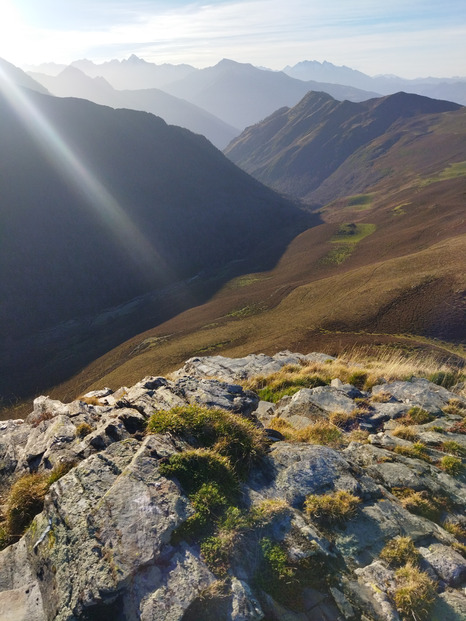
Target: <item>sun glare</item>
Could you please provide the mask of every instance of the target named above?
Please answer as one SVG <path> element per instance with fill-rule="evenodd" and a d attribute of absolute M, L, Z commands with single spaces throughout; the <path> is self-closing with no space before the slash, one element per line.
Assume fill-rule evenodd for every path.
<path fill-rule="evenodd" d="M 27 29 L 17 8 L 8 0 L 3 0 L 0 9 L 0 57 L 10 62 L 17 62 L 29 52 L 28 45 Z"/>

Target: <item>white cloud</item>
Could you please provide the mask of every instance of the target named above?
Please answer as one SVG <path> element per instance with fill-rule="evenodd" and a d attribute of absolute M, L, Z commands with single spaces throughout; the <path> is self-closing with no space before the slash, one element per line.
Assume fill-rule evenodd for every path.
<path fill-rule="evenodd" d="M 409 77 L 436 73 L 446 75 L 466 73 L 464 62 L 466 55 L 466 23 L 457 17 L 463 12 L 463 1 L 448 0 L 441 4 L 428 0 L 393 0 L 389 3 L 372 0 L 333 0 L 233 0 L 229 2 L 147 2 L 140 0 L 132 3 L 114 0 L 104 3 L 108 14 L 108 26 L 103 28 L 100 12 L 97 23 L 77 28 L 64 31 L 49 27 L 23 29 L 15 45 L 16 58 L 5 56 L 13 62 L 37 62 L 48 60 L 66 62 L 86 56 L 95 60 L 126 57 L 133 52 L 153 62 L 185 62 L 198 66 L 213 65 L 224 57 L 278 69 L 305 59 L 328 60 L 337 64 L 345 64 L 369 73 L 396 73 Z M 8 44 L 12 48 L 12 35 Z"/>

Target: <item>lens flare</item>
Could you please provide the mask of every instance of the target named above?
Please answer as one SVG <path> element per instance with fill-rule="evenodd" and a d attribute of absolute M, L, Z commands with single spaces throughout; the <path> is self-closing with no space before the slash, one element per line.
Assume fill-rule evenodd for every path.
<path fill-rule="evenodd" d="M 57 173 L 62 176 L 78 195 L 85 199 L 84 203 L 97 215 L 105 226 L 119 241 L 122 247 L 146 274 L 148 280 L 158 282 L 163 275 L 164 280 L 176 281 L 175 275 L 171 273 L 170 268 L 154 247 L 127 215 L 123 207 L 116 199 L 111 192 L 79 158 L 61 134 L 36 106 L 27 90 L 17 86 L 9 76 L 7 72 L 0 64 L 0 91 L 20 118 L 24 126 L 40 147 L 44 155 L 54 167 Z"/>

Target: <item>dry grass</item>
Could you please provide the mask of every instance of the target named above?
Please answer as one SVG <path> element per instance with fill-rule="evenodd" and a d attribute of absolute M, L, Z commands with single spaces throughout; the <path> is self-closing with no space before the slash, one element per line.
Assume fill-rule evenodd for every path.
<path fill-rule="evenodd" d="M 413 543 L 412 539 L 408 537 L 398 536 L 387 543 L 380 553 L 380 558 L 385 561 L 391 566 L 398 567 L 407 563 L 417 564 L 419 556 L 419 554 Z"/>
<path fill-rule="evenodd" d="M 319 495 L 309 495 L 305 502 L 304 508 L 310 517 L 320 522 L 327 523 L 338 523 L 350 519 L 354 516 L 361 501 L 358 497 L 348 492 L 341 490 L 332 493 Z"/>
<path fill-rule="evenodd" d="M 417 440 L 418 436 L 415 429 L 411 426 L 407 426 L 399 425 L 392 431 L 392 435 L 409 441 L 414 442 Z"/>
<path fill-rule="evenodd" d="M 320 420 L 313 423 L 302 429 L 295 429 L 285 419 L 277 418 L 272 418 L 268 425 L 270 428 L 280 432 L 288 442 L 296 442 L 309 443 L 329 446 L 333 448 L 340 448 L 346 444 L 345 436 L 337 426 L 326 420 Z"/>
<path fill-rule="evenodd" d="M 410 563 L 407 563 L 405 567 L 400 568 L 395 574 L 397 584 L 394 595 L 395 604 L 403 619 L 413 619 L 417 621 L 427 620 L 436 596 L 436 585 L 426 574 Z"/>

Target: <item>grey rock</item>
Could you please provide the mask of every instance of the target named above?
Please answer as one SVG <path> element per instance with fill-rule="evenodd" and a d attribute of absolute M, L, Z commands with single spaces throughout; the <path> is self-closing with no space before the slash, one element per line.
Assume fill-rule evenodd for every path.
<path fill-rule="evenodd" d="M 228 382 L 238 380 L 245 380 L 258 375 L 267 375 L 277 372 L 287 365 L 299 365 L 314 362 L 324 363 L 328 360 L 332 360 L 336 358 L 320 353 L 313 353 L 305 355 L 283 351 L 271 356 L 260 354 L 252 354 L 242 358 L 228 358 L 221 356 L 197 357 L 189 359 L 181 369 L 174 373 L 175 378 L 186 376 L 201 378 L 217 378 Z"/>
<path fill-rule="evenodd" d="M 197 380 L 191 377 L 184 377 L 179 379 L 175 383 L 175 390 L 185 398 L 187 402 L 213 408 L 220 408 L 240 414 L 244 416 L 250 416 L 257 407 L 259 402 L 259 397 L 254 393 L 250 391 L 244 391 L 241 386 L 218 381 L 205 379 Z"/>
<path fill-rule="evenodd" d="M 285 498 L 289 504 L 295 507 L 301 507 L 307 495 L 335 489 L 359 488 L 358 483 L 349 473 L 350 467 L 343 457 L 336 451 L 327 447 L 316 445 L 278 443 L 272 447 L 266 462 L 266 476 L 274 477 L 269 487 L 260 474 L 255 481 L 254 473 L 249 482 L 253 488 L 256 485 L 263 486 L 262 493 L 268 497 L 279 498 Z"/>
<path fill-rule="evenodd" d="M 430 613 L 430 621 L 463 621 L 466 617 L 466 594 L 457 590 L 449 590 L 439 594 L 433 608 Z"/>
<path fill-rule="evenodd" d="M 418 550 L 424 559 L 434 570 L 439 577 L 450 586 L 459 586 L 466 581 L 466 560 L 457 552 L 448 546 L 440 544 L 432 544 L 427 548 L 422 547 Z"/>
<path fill-rule="evenodd" d="M 372 394 L 388 393 L 402 403 L 422 408 L 431 413 L 437 415 L 441 415 L 443 409 L 450 399 L 458 398 L 458 396 L 442 387 L 421 378 L 416 378 L 409 382 L 398 381 L 380 386 L 374 386 L 372 390 Z"/>
<path fill-rule="evenodd" d="M 264 614 L 258 601 L 254 596 L 248 584 L 245 582 L 233 577 L 231 581 L 232 601 L 231 621 L 259 621 L 264 618 Z"/>
<path fill-rule="evenodd" d="M 356 406 L 353 400 L 340 390 L 329 386 L 324 386 L 311 389 L 303 389 L 299 391 L 288 401 L 284 405 L 280 400 L 276 412 L 277 416 L 289 420 L 296 416 L 307 418 L 309 422 L 317 418 L 326 417 L 333 412 L 341 412 L 350 413 L 354 410 Z M 294 419 L 296 424 L 297 419 Z"/>

